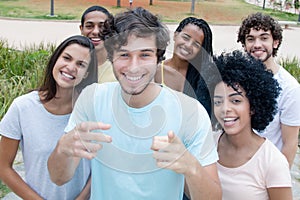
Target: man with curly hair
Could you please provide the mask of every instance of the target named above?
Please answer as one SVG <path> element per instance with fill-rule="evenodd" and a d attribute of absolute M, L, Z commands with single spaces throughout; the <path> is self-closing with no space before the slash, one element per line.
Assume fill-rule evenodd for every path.
<path fill-rule="evenodd" d="M 281 151 L 286 157 L 291 168 L 298 146 L 298 136 L 300 124 L 300 86 L 296 79 L 287 71 L 283 67 L 276 63 L 275 57 L 282 41 L 282 29 L 278 22 L 271 17 L 271 16 L 260 13 L 250 14 L 246 19 L 244 19 L 239 29 L 237 42 L 241 42 L 246 52 L 264 63 L 266 68 L 271 71 L 282 89 L 280 96 L 278 98 L 278 111 L 273 120 L 264 130 L 257 132 L 262 136 L 267 138 L 273 142 Z"/>

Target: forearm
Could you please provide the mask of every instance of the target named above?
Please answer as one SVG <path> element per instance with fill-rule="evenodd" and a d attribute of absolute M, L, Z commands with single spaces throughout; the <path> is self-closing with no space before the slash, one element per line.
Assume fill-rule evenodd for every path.
<path fill-rule="evenodd" d="M 42 198 L 33 190 L 31 188 L 20 176 L 16 171 L 11 168 L 9 169 L 1 169 L 1 179 L 14 193 L 20 197 L 25 200 L 30 200 L 34 199 L 39 200 L 40 198 L 40 200 L 44 199 Z"/>
<path fill-rule="evenodd" d="M 48 169 L 52 182 L 53 182 L 58 185 L 62 185 L 70 180 L 73 176 L 79 163 L 81 158 L 77 157 L 74 157 L 66 154 L 60 150 L 60 142 L 58 142 L 57 146 L 51 154 L 48 160 Z"/>
<path fill-rule="evenodd" d="M 284 144 L 281 151 L 285 156 L 286 157 L 289 164 L 290 169 L 291 168 L 293 164 L 294 159 L 297 152 L 298 146 L 298 140 L 289 144 Z"/>
<path fill-rule="evenodd" d="M 284 154 L 288 161 L 290 167 L 290 169 L 292 165 L 298 148 L 298 141 L 299 127 L 295 126 L 289 126 L 282 124 L 281 125 L 282 137 L 283 145 L 281 151 Z"/>
<path fill-rule="evenodd" d="M 202 199 L 213 200 L 222 199 L 222 195 L 220 182 L 209 175 L 205 169 L 199 164 L 194 164 L 194 167 L 191 167 L 191 169 L 188 174 L 185 175 L 186 186 L 188 187 L 187 189 L 189 192 L 190 199 L 195 200 Z"/>

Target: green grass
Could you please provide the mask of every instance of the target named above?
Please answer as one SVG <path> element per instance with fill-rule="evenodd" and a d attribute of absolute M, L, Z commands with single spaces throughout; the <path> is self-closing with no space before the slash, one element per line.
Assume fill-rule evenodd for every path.
<path fill-rule="evenodd" d="M 6 185 L 1 182 L 3 181 L 0 181 L 0 198 L 2 198 L 11 191 Z"/>
<path fill-rule="evenodd" d="M 205 19 L 212 24 L 239 24 L 242 18 L 251 13 L 256 12 L 263 12 L 269 14 L 278 20 L 287 21 L 298 21 L 298 14 L 288 13 L 272 9 L 263 9 L 260 7 L 246 3 L 244 0 L 211 0 L 201 1 L 197 0 L 195 4 L 195 17 L 200 17 Z M 55 1 L 55 16 L 49 16 L 50 12 L 50 0 L 46 3 L 37 1 L 34 5 L 30 0 L 0 0 L 0 16 L 4 17 L 51 20 L 53 19 L 58 20 L 79 20 L 83 11 L 91 5 L 83 3 L 79 5 L 74 4 L 70 5 L 59 1 Z M 190 3 L 182 0 L 178 0 L 174 2 L 186 2 L 187 7 L 183 7 L 175 12 L 176 16 L 172 15 L 168 12 L 166 12 L 167 7 L 162 9 L 158 9 L 160 1 L 154 2 L 154 5 L 146 8 L 157 14 L 166 22 L 179 22 L 182 18 L 190 15 Z M 112 13 L 117 13 L 127 8 L 124 7 L 120 8 L 115 6 L 107 7 Z M 69 9 L 71 5 L 72 9 Z"/>

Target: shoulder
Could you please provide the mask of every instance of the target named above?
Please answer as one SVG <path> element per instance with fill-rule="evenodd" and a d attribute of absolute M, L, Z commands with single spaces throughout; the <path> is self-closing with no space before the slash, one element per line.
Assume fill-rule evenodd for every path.
<path fill-rule="evenodd" d="M 291 88 L 295 87 L 299 87 L 299 84 L 295 77 L 290 74 L 286 69 L 281 66 L 280 67 L 280 68 L 277 74 L 274 75 L 274 77 L 279 83 L 279 84 L 287 87 L 287 86 Z"/>
<path fill-rule="evenodd" d="M 38 93 L 38 91 L 34 91 L 30 92 L 26 94 L 24 94 L 16 98 L 15 98 L 13 102 L 16 104 L 20 105 L 33 104 L 40 103 L 40 99 Z"/>
<path fill-rule="evenodd" d="M 265 155 L 265 158 L 268 160 L 269 164 L 275 164 L 277 162 L 285 162 L 286 160 L 286 164 L 288 164 L 286 159 L 285 157 L 279 150 L 270 140 L 266 138 L 264 143 L 263 144 L 263 151 Z"/>

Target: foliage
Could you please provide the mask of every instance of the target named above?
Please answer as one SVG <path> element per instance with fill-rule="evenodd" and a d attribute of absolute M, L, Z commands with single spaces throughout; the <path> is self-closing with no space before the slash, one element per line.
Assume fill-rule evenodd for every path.
<path fill-rule="evenodd" d="M 42 78 L 43 72 L 49 58 L 49 56 L 54 50 L 54 45 L 50 44 L 47 46 L 42 45 L 29 47 L 22 51 L 16 50 L 8 47 L 7 41 L 0 41 L 0 89 L 1 87 L 0 96 L 0 121 L 7 110 L 13 99 L 27 92 L 32 89 L 36 88 L 39 83 L 40 79 Z"/>
<path fill-rule="evenodd" d="M 203 18 L 211 24 L 240 24 L 242 18 L 247 15 L 254 12 L 261 12 L 269 14 L 278 20 L 283 21 L 298 21 L 298 14 L 289 13 L 274 9 L 262 9 L 262 7 L 246 3 L 245 0 L 212 0 L 202 1 L 196 0 L 195 3 L 194 14 L 190 14 L 191 8 L 191 0 L 184 0 L 158 1 L 153 5 L 145 4 L 146 0 L 138 2 L 133 3 L 136 5 L 141 5 L 152 12 L 160 16 L 163 21 L 171 22 L 179 22 L 184 18 L 192 15 L 199 18 Z M 50 16 L 49 4 L 44 3 L 47 0 L 0 0 L 0 16 L 6 17 L 19 18 L 44 19 L 49 20 L 80 20 L 81 14 L 94 0 L 80 2 L 67 0 L 59 1 L 55 1 L 54 16 Z M 112 3 L 110 5 L 103 5 L 114 14 L 126 9 L 125 5 L 121 7 L 116 6 L 116 2 Z M 71 5 L 72 9 L 69 9 Z"/>
<path fill-rule="evenodd" d="M 10 190 L 1 180 L 0 183 L 0 198 L 4 197 L 6 194 L 10 192 Z"/>
<path fill-rule="evenodd" d="M 300 83 L 300 62 L 299 58 L 295 57 L 291 58 L 286 58 L 282 59 L 279 61 L 282 66 L 294 76 L 299 83 Z"/>

